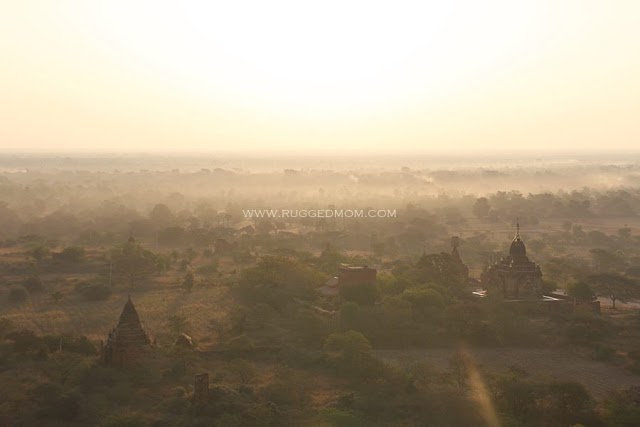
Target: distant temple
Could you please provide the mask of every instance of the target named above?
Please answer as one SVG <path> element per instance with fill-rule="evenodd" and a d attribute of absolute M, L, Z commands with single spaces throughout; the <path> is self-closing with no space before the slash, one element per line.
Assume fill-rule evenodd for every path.
<path fill-rule="evenodd" d="M 108 365 L 123 366 L 129 365 L 138 358 L 145 348 L 151 345 L 149 337 L 141 325 L 140 319 L 130 296 L 121 313 L 117 326 L 110 331 L 106 342 L 101 349 L 101 356 L 102 362 Z"/>
<path fill-rule="evenodd" d="M 481 281 L 488 295 L 498 295 L 505 299 L 515 300 L 532 299 L 539 299 L 543 297 L 542 288 L 542 273 L 539 265 L 532 261 L 527 257 L 525 245 L 520 236 L 520 230 L 519 223 L 517 223 L 515 236 L 510 246 L 509 255 L 489 267 L 487 271 L 482 274 Z"/>

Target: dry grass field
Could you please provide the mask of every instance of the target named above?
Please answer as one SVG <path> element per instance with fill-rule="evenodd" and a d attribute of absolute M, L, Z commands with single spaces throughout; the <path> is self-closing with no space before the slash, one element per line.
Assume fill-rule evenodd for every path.
<path fill-rule="evenodd" d="M 115 292 L 107 301 L 83 301 L 74 295 L 69 295 L 57 303 L 52 301 L 48 295 L 42 295 L 21 306 L 3 306 L 0 312 L 2 316 L 21 326 L 35 331 L 41 334 L 61 334 L 84 335 L 93 340 L 105 339 L 110 328 L 116 324 L 121 311 L 129 294 L 134 302 L 143 324 L 151 336 L 160 336 L 166 333 L 168 328 L 167 320 L 170 316 L 177 315 L 185 317 L 189 323 L 188 330 L 196 340 L 205 342 L 211 339 L 208 326 L 211 319 L 220 319 L 228 308 L 228 288 L 224 286 L 209 287 L 197 286 L 189 293 L 176 286 L 164 286 L 138 290 Z"/>
<path fill-rule="evenodd" d="M 486 373 L 498 373 L 506 371 L 511 367 L 523 368 L 530 376 L 543 380 L 574 381 L 583 384 L 595 398 L 602 398 L 616 389 L 631 386 L 640 386 L 640 376 L 635 375 L 624 369 L 607 363 L 590 360 L 570 350 L 552 349 L 512 348 L 470 348 L 468 349 L 480 370 Z M 396 366 L 407 367 L 419 362 L 426 362 L 439 371 L 446 371 L 449 366 L 449 361 L 457 350 L 453 348 L 441 349 L 417 350 L 381 350 L 375 351 L 378 357 Z"/>

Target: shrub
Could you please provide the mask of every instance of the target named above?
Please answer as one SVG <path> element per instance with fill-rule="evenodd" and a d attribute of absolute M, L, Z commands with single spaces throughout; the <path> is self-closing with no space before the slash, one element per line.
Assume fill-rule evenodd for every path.
<path fill-rule="evenodd" d="M 187 272 L 182 283 L 182 287 L 188 292 L 191 292 L 195 283 L 194 275 L 191 271 L 187 271 Z"/>
<path fill-rule="evenodd" d="M 67 263 L 77 263 L 83 260 L 86 252 L 84 248 L 79 246 L 70 246 L 72 247 L 67 247 L 63 249 L 60 253 L 54 253 L 53 256 L 56 260 Z"/>
<path fill-rule="evenodd" d="M 36 335 L 32 330 L 22 329 L 21 330 L 9 332 L 5 337 L 9 342 L 12 342 L 13 351 L 23 356 L 29 356 L 36 359 L 46 359 L 48 353 L 48 349 L 42 339 Z"/>
<path fill-rule="evenodd" d="M 582 314 L 580 315 L 574 315 L 567 326 L 566 333 L 570 341 L 577 343 L 591 343 L 599 341 L 606 337 L 613 329 L 610 323 L 600 317 L 588 314 Z"/>
<path fill-rule="evenodd" d="M 595 301 L 596 297 L 594 293 L 590 287 L 588 283 L 581 281 L 577 282 L 571 283 L 567 286 L 567 294 L 572 297 L 579 301 L 583 301 L 588 302 Z"/>
<path fill-rule="evenodd" d="M 350 411 L 346 411 L 338 409 L 331 408 L 327 408 L 322 410 L 320 414 L 321 419 L 327 423 L 332 426 L 341 427 L 354 427 L 365 426 L 366 424 L 359 416 Z"/>
<path fill-rule="evenodd" d="M 90 342 L 86 336 L 74 337 L 63 335 L 46 335 L 41 337 L 51 352 L 61 349 L 65 351 L 86 355 L 95 355 L 97 351 L 96 347 Z"/>

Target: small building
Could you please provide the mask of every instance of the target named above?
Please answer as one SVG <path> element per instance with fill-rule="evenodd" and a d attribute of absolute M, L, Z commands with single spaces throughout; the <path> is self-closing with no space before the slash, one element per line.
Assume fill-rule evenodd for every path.
<path fill-rule="evenodd" d="M 129 297 L 122 311 L 117 325 L 109 332 L 107 340 L 101 347 L 101 359 L 104 364 L 123 367 L 128 365 L 137 360 L 143 351 L 151 345 L 151 340 L 141 324 L 139 316 L 135 307 L 130 297 Z"/>
<path fill-rule="evenodd" d="M 345 266 L 339 267 L 337 276 L 338 280 L 338 287 L 346 285 L 375 285 L 377 276 L 377 270 L 369 267 L 365 265 L 366 266 Z"/>
<path fill-rule="evenodd" d="M 539 265 L 529 259 L 526 252 L 526 248 L 524 243 L 520 236 L 519 222 L 516 227 L 516 234 L 510 246 L 509 255 L 492 265 L 481 276 L 482 285 L 487 290 L 487 296 L 496 295 L 508 300 L 541 300 L 543 296 L 542 289 L 542 273 Z"/>
<path fill-rule="evenodd" d="M 334 297 L 339 295 L 338 281 L 338 277 L 334 276 L 327 280 L 322 287 L 318 288 L 318 292 L 323 295 L 330 297 Z"/>

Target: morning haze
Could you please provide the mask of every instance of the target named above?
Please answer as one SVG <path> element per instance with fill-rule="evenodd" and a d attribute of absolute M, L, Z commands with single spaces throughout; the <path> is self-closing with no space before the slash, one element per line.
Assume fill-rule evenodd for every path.
<path fill-rule="evenodd" d="M 269 2 L 68 1 L 42 2 L 27 0 L 4 5 L 0 19 L 0 426 L 415 427 L 615 427 L 640 425 L 640 102 L 640 3 L 635 1 Z"/>
<path fill-rule="evenodd" d="M 1 19 L 0 89 L 3 93 L 1 143 L 3 150 L 34 151 L 199 151 L 230 152 L 275 151 L 335 152 L 365 150 L 373 153 L 523 149 L 537 150 L 636 149 L 640 132 L 637 117 L 640 110 L 639 2 L 552 1 L 426 2 L 328 2 L 313 6 L 291 1 L 262 2 L 194 2 L 179 6 L 170 2 L 107 2 L 98 4 L 79 1 L 47 3 L 24 1 L 5 5 Z"/>

